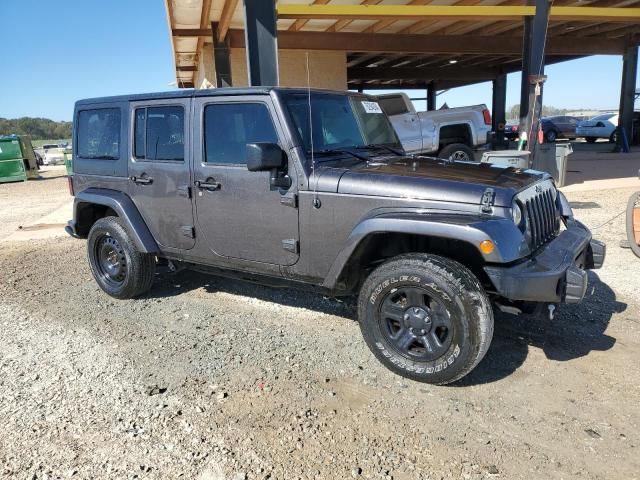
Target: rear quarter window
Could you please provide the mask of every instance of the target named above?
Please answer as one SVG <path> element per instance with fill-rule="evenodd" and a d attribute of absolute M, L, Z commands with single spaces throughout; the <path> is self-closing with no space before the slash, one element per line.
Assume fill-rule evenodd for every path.
<path fill-rule="evenodd" d="M 121 113 L 119 108 L 100 108 L 102 109 L 82 110 L 78 112 L 77 125 L 77 155 L 81 158 L 107 160 L 115 160 L 119 159 L 120 143 Z"/>

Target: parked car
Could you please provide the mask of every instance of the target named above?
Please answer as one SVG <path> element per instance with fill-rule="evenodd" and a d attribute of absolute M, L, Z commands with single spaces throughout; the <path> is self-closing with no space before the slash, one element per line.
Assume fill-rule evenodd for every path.
<path fill-rule="evenodd" d="M 273 285 L 309 288 L 332 295 L 358 295 L 358 316 L 364 339 L 375 356 L 393 372 L 419 381 L 441 384 L 457 381 L 473 369 L 487 352 L 493 333 L 493 303 L 505 312 L 516 313 L 540 304 L 579 303 L 587 291 L 587 269 L 601 267 L 605 254 L 605 245 L 593 239 L 588 229 L 574 218 L 568 201 L 544 172 L 407 155 L 375 97 L 351 92 L 263 87 L 173 91 L 172 92 L 82 100 L 76 103 L 73 130 L 74 160 L 70 186 L 75 195 L 73 217 L 65 229 L 73 236 L 87 239 L 88 260 L 96 283 L 109 295 L 120 300 L 140 296 L 152 288 L 158 258 L 173 270 L 186 268 Z"/>
<path fill-rule="evenodd" d="M 579 137 L 584 137 L 587 142 L 594 143 L 597 139 L 604 138 L 612 142 L 616 142 L 616 131 L 619 117 L 617 113 L 607 113 L 605 114 L 599 115 L 589 120 L 580 122 L 576 129 L 576 135 Z"/>
<path fill-rule="evenodd" d="M 506 139 L 511 140 L 517 140 L 519 137 L 519 121 L 514 120 L 512 121 L 508 121 L 505 126 L 504 133 Z"/>
<path fill-rule="evenodd" d="M 563 115 L 543 117 L 541 121 L 545 141 L 549 143 L 555 142 L 556 139 L 561 138 L 572 140 L 576 139 L 576 128 L 579 122 L 579 119 L 575 117 Z"/>
<path fill-rule="evenodd" d="M 420 153 L 450 159 L 465 161 L 473 161 L 475 148 L 486 146 L 492 122 L 490 113 L 485 105 L 481 105 L 417 112 L 410 99 L 404 92 L 377 96 L 378 102 L 383 111 L 388 115 L 394 128 L 398 135 L 404 149 L 408 153 Z"/>
<path fill-rule="evenodd" d="M 545 142 L 551 143 L 556 141 L 559 138 L 565 138 L 571 140 L 576 139 L 576 128 L 579 122 L 578 118 L 570 116 L 551 116 L 541 118 L 541 125 L 543 130 Z M 505 137 L 510 140 L 517 140 L 519 137 L 519 121 L 509 121 L 505 127 Z"/>
<path fill-rule="evenodd" d="M 62 165 L 65 163 L 64 152 L 65 149 L 60 147 L 56 144 L 57 145 L 43 145 L 43 149 L 44 153 L 42 159 L 43 165 Z"/>

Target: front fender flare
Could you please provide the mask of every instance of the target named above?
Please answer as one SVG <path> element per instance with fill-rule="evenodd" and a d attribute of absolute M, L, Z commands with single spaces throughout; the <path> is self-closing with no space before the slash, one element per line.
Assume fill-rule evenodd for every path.
<path fill-rule="evenodd" d="M 157 253 L 159 248 L 140 213 L 130 197 L 121 192 L 114 190 L 98 188 L 89 188 L 77 194 L 74 200 L 73 215 L 75 224 L 78 220 L 78 210 L 84 204 L 90 204 L 106 206 L 114 210 L 122 221 L 125 222 L 127 229 L 137 247 L 141 252 L 148 253 Z"/>
<path fill-rule="evenodd" d="M 369 235 L 379 233 L 396 233 L 420 235 L 464 241 L 476 247 L 486 262 L 502 264 L 514 261 L 530 253 L 529 248 L 521 232 L 510 219 L 495 217 L 485 217 L 477 215 L 441 213 L 390 213 L 364 219 L 353 229 L 346 242 L 344 247 L 336 257 L 323 283 L 326 288 L 334 288 L 344 268 L 360 243 Z M 477 248 L 483 240 L 492 240 L 497 248 L 490 254 L 484 254 Z"/>

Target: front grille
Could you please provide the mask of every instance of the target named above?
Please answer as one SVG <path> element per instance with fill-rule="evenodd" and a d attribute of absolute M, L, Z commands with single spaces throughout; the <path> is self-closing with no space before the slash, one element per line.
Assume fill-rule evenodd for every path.
<path fill-rule="evenodd" d="M 560 216 L 555 202 L 556 194 L 555 187 L 550 180 L 540 183 L 520 194 L 518 197 L 522 207 L 524 218 L 526 222 L 526 231 L 531 249 L 535 250 L 546 243 L 558 234 L 560 226 Z"/>

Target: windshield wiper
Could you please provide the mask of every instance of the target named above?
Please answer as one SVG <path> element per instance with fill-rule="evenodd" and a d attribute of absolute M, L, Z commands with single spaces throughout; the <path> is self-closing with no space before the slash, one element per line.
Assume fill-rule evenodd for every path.
<path fill-rule="evenodd" d="M 398 156 L 404 156 L 404 153 L 387 145 L 381 144 L 368 144 L 370 145 L 359 146 L 354 148 L 361 150 L 366 149 L 371 149 L 378 148 L 383 149 Z"/>
<path fill-rule="evenodd" d="M 324 149 L 326 150 L 322 150 L 314 152 L 316 155 L 347 154 L 352 156 L 353 157 L 363 161 L 368 161 L 368 158 L 348 150 L 336 149 Z"/>

